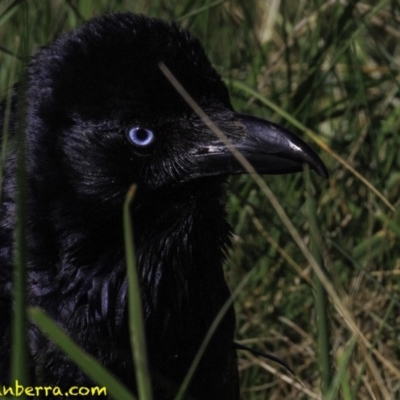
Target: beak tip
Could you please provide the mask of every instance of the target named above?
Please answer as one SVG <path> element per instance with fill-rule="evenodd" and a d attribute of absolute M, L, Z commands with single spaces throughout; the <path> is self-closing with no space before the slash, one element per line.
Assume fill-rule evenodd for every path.
<path fill-rule="evenodd" d="M 241 122 L 247 133 L 247 140 L 239 150 L 244 152 L 248 152 L 247 156 L 250 156 L 250 161 L 256 161 L 251 159 L 255 155 L 265 154 L 265 160 L 270 159 L 270 165 L 258 163 L 259 173 L 282 173 L 301 172 L 303 163 L 308 164 L 310 168 L 323 178 L 328 179 L 329 175 L 327 168 L 314 150 L 298 137 L 283 127 L 269 121 L 255 117 L 242 114 L 235 113 L 236 119 Z M 263 148 L 260 153 L 260 146 Z M 285 167 L 284 160 L 287 163 Z"/>
<path fill-rule="evenodd" d="M 316 173 L 325 179 L 329 179 L 329 173 L 325 165 L 321 162 L 313 166 L 313 170 L 314 169 Z"/>

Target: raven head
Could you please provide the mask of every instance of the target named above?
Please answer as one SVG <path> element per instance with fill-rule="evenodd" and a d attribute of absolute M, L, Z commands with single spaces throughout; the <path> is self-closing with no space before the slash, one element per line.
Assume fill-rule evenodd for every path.
<path fill-rule="evenodd" d="M 81 200 L 98 204 L 120 204 L 127 189 L 133 183 L 137 183 L 142 191 L 154 191 L 184 184 L 199 178 L 244 173 L 244 169 L 226 148 L 185 102 L 160 70 L 159 64 L 164 63 L 183 86 L 231 141 L 254 166 L 259 173 L 284 173 L 300 171 L 304 162 L 321 175 L 327 176 L 326 169 L 318 157 L 304 142 L 282 127 L 267 121 L 235 113 L 232 109 L 226 87 L 208 60 L 198 40 L 175 25 L 133 14 L 114 14 L 95 19 L 64 35 L 52 45 L 41 50 L 29 67 L 29 106 L 28 141 L 33 162 L 31 175 L 39 178 L 46 189 L 52 184 L 54 189 L 63 192 L 67 189 Z M 54 165 L 59 167 L 58 175 L 54 174 Z"/>

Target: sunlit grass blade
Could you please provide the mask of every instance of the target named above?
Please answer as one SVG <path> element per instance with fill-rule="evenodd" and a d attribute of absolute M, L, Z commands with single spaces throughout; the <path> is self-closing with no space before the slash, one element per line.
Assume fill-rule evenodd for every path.
<path fill-rule="evenodd" d="M 152 393 L 149 370 L 148 368 L 147 351 L 142 304 L 140 287 L 136 265 L 133 236 L 132 223 L 130 213 L 130 205 L 135 194 L 136 186 L 132 185 L 128 192 L 125 200 L 123 212 L 123 222 L 128 282 L 128 302 L 129 324 L 132 350 L 135 367 L 136 380 L 137 384 L 138 396 L 140 400 L 148 400 L 152 399 Z"/>
<path fill-rule="evenodd" d="M 39 308 L 35 307 L 28 308 L 28 314 L 31 320 L 64 352 L 95 382 L 102 387 L 106 387 L 107 393 L 117 400 L 135 400 L 136 397 L 120 382 L 109 372 L 93 357 L 80 348 L 69 336 L 62 331 L 58 325 Z"/>

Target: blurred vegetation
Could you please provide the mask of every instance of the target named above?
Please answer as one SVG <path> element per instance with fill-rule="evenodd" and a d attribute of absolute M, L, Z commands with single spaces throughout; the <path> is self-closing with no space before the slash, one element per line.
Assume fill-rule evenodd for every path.
<path fill-rule="evenodd" d="M 322 328 L 316 310 L 321 298 L 315 295 L 319 280 L 315 280 L 315 269 L 301 252 L 273 207 L 250 177 L 237 177 L 230 181 L 227 199 L 230 218 L 235 234 L 226 266 L 227 279 L 233 291 L 250 269 L 254 272 L 237 299 L 237 339 L 243 344 L 277 354 L 295 370 L 295 377 L 277 365 L 242 351 L 238 352 L 244 400 L 321 398 L 321 378 L 324 367 L 319 357 L 318 331 L 327 335 L 332 366 L 323 398 L 366 399 L 400 399 L 400 196 L 400 3 L 396 0 L 285 0 L 215 0 L 190 1 L 186 0 L 68 0 L 30 1 L 28 10 L 30 49 L 31 55 L 66 30 L 71 29 L 90 17 L 107 12 L 128 10 L 175 21 L 181 26 L 188 29 L 202 41 L 210 58 L 230 88 L 233 105 L 237 110 L 269 119 L 288 127 L 317 149 L 330 171 L 328 182 L 311 173 L 309 185 L 315 193 L 317 220 L 322 238 L 319 243 L 328 283 L 328 328 Z M 18 71 L 26 60 L 16 58 L 19 33 L 25 28 L 21 12 L 22 1 L 1 0 L 0 8 L 0 98 L 5 99 L 14 71 Z M 264 177 L 305 243 L 309 244 L 311 221 L 304 173 L 291 176 Z"/>

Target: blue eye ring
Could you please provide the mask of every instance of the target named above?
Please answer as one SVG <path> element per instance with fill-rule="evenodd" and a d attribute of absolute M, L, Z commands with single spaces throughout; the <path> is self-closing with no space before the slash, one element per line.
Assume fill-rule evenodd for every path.
<path fill-rule="evenodd" d="M 128 137 L 131 142 L 135 145 L 141 147 L 146 147 L 150 145 L 154 142 L 155 138 L 155 136 L 152 130 L 146 128 L 138 127 L 140 126 L 137 126 L 130 128 L 128 132 Z"/>

